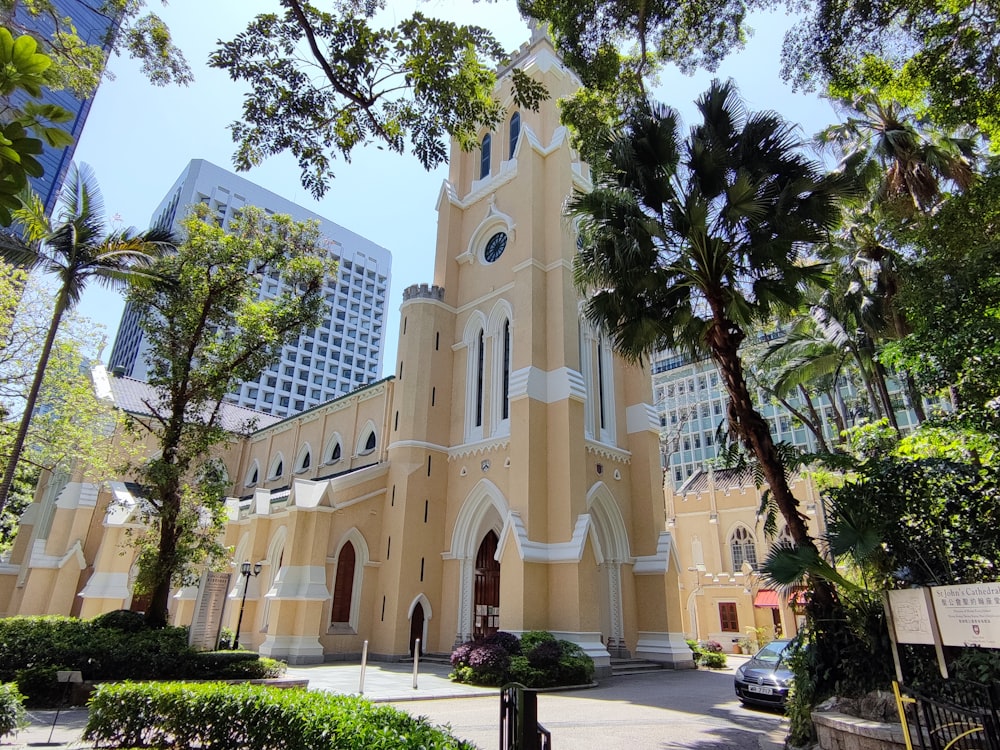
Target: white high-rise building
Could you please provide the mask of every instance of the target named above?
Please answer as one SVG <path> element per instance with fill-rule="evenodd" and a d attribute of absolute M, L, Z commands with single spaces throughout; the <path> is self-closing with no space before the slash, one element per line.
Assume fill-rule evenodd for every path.
<path fill-rule="evenodd" d="M 258 380 L 244 382 L 228 397 L 236 404 L 282 417 L 297 413 L 349 392 L 380 378 L 383 361 L 386 301 L 390 283 L 391 253 L 386 249 L 247 180 L 200 158 L 191 161 L 153 214 L 152 225 L 177 227 L 191 205 L 202 203 L 211 207 L 226 228 L 235 211 L 248 204 L 276 214 L 287 214 L 297 220 L 317 220 L 323 238 L 332 246 L 339 262 L 337 276 L 328 280 L 325 291 L 328 307 L 322 323 L 283 348 L 280 360 L 263 372 Z M 117 374 L 141 380 L 147 379 L 147 344 L 136 309 L 126 306 L 111 355 L 110 368 Z M 259 293 L 262 299 L 276 297 L 280 281 L 264 276 Z"/>
<path fill-rule="evenodd" d="M 710 358 L 694 359 L 677 351 L 661 350 L 652 357 L 652 375 L 655 405 L 661 426 L 661 462 L 666 480 L 678 491 L 682 491 L 691 478 L 715 463 L 720 451 L 720 430 L 727 431 L 728 394 L 719 372 Z M 815 396 L 809 404 L 799 395 L 789 395 L 782 402 L 748 376 L 748 385 L 756 407 L 769 425 L 772 438 L 808 452 L 824 451 L 835 445 L 840 426 L 849 427 L 875 419 L 862 390 L 849 372 L 839 375 L 831 392 Z M 916 428 L 918 421 L 900 384 L 890 377 L 887 383 L 897 423 L 904 434 Z M 802 417 L 810 419 L 823 434 L 826 445 L 822 445 Z M 780 336 L 780 332 L 761 337 L 756 343 L 764 344 Z"/>

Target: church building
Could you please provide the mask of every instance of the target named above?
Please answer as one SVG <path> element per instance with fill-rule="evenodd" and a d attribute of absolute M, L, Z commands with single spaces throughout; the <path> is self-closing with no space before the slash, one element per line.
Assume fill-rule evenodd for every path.
<path fill-rule="evenodd" d="M 239 643 L 269 656 L 298 664 L 357 658 L 366 639 L 374 658 L 399 659 L 411 654 L 418 638 L 423 652 L 448 654 L 457 643 L 494 632 L 545 629 L 582 646 L 606 675 L 613 656 L 632 656 L 688 668 L 692 655 L 684 640 L 677 556 L 667 524 L 659 452 L 659 428 L 648 369 L 624 363 L 581 314 L 581 299 L 571 276 L 578 238 L 563 209 L 572 192 L 590 188 L 589 170 L 572 147 L 555 103 L 580 85 L 538 30 L 511 62 L 548 87 L 549 97 L 535 112 L 515 108 L 509 75 L 501 74 L 497 94 L 508 113 L 494 132 L 481 134 L 482 149 L 470 153 L 453 146 L 449 175 L 437 197 L 438 229 L 432 280 L 404 290 L 395 374 L 290 418 L 262 420 L 255 432 L 220 454 L 233 481 L 225 543 L 233 549 L 233 576 L 225 622 L 234 629 L 247 584 Z M 124 479 L 91 484 L 66 475 L 40 486 L 9 560 L 0 564 L 0 615 L 50 613 L 89 616 L 133 605 L 134 554 L 126 539 L 142 489 Z M 98 388 L 121 408 L 141 409 L 141 382 L 104 376 Z M 180 589 L 172 601 L 171 622 L 188 625 L 193 615 L 194 589 Z M 258 576 L 240 576 L 243 561 L 260 564 Z"/>

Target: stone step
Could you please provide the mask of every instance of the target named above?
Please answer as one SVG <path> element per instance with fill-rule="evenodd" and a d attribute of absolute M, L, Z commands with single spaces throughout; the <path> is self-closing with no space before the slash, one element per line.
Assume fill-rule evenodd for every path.
<path fill-rule="evenodd" d="M 662 663 L 647 660 L 637 659 L 625 659 L 611 658 L 611 670 L 613 676 L 623 676 L 661 671 L 666 667 Z"/>
<path fill-rule="evenodd" d="M 420 657 L 420 663 L 423 664 L 427 663 L 451 667 L 450 654 L 422 654 Z M 404 661 L 412 662 L 412 658 L 409 658 Z"/>

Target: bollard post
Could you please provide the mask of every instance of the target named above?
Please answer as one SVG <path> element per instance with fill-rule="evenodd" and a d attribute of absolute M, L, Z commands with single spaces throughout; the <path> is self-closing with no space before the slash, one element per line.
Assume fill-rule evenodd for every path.
<path fill-rule="evenodd" d="M 359 694 L 364 695 L 364 686 L 368 646 L 368 640 L 364 640 L 363 645 L 359 689 Z"/>
<path fill-rule="evenodd" d="M 416 690 L 418 687 L 418 671 L 421 639 L 417 638 L 414 643 L 413 662 L 412 687 Z"/>

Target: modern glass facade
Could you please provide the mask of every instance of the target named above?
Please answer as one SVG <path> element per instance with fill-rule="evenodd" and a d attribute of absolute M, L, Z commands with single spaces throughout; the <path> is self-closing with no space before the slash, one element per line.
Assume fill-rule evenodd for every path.
<path fill-rule="evenodd" d="M 75 152 L 75 148 L 83 129 L 94 97 L 79 98 L 69 91 L 43 89 L 43 100 L 64 108 L 72 114 L 72 119 L 61 126 L 70 133 L 74 140 L 73 144 L 64 148 L 55 148 L 43 144 L 43 153 L 38 157 L 44 169 L 42 177 L 31 179 L 31 186 L 44 203 L 46 215 L 51 215 Z M 103 46 L 109 51 L 110 33 L 117 23 L 117 19 L 101 13 L 98 6 L 79 0 L 53 0 L 54 11 L 62 17 L 70 19 L 79 37 L 89 44 Z M 31 15 L 20 2 L 16 7 L 14 20 L 17 27 L 26 30 L 42 42 L 40 49 L 45 50 L 45 40 L 51 39 L 54 29 L 53 20 L 45 14 Z M 19 103 L 16 96 L 13 103 Z M 3 18 L 6 23 L 10 18 Z"/>

